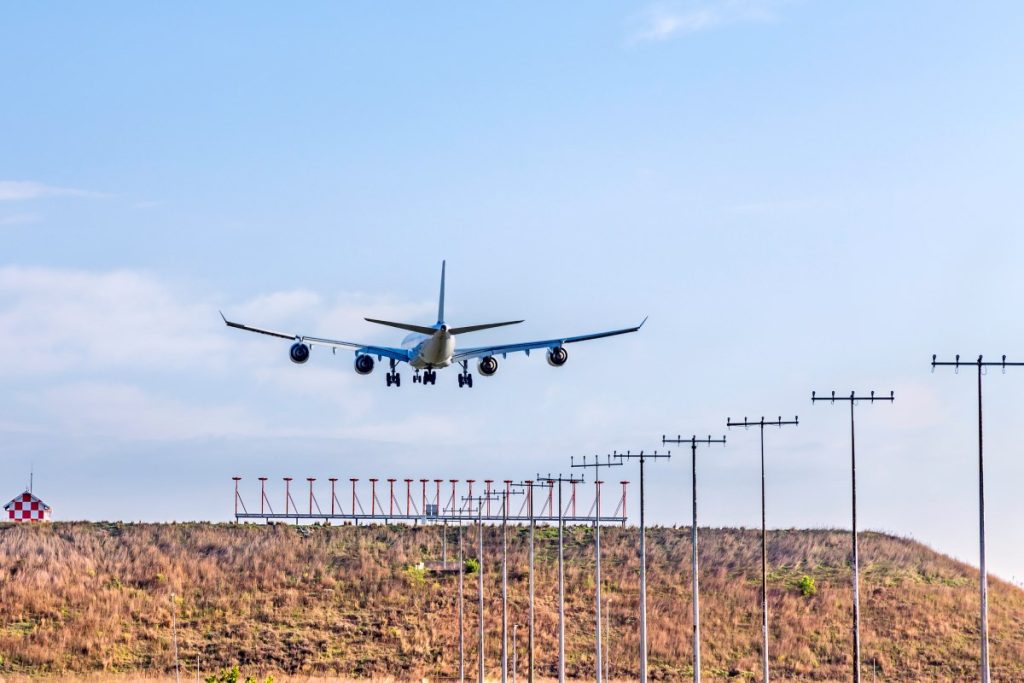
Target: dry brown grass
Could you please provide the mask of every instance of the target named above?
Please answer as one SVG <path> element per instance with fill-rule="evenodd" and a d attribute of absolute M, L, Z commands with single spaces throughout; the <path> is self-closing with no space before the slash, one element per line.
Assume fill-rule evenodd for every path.
<path fill-rule="evenodd" d="M 66 523 L 0 528 L 0 676 L 60 676 L 102 681 L 166 678 L 172 667 L 170 594 L 178 595 L 179 647 L 191 681 L 197 655 L 204 673 L 239 663 L 244 672 L 302 681 L 311 677 L 449 679 L 456 676 L 455 576 L 419 578 L 405 567 L 440 555 L 440 529 L 375 526 L 320 527 Z M 977 572 L 912 541 L 870 533 L 862 536 L 862 621 L 864 661 L 878 661 L 879 681 L 964 681 L 977 676 Z M 770 544 L 773 672 L 776 681 L 830 681 L 850 678 L 848 535 L 838 531 L 771 531 Z M 751 530 L 705 529 L 701 537 L 704 678 L 759 678 L 759 533 Z M 691 675 L 689 529 L 649 529 L 649 619 L 652 679 Z M 636 529 L 606 528 L 602 534 L 607 605 L 611 615 L 610 652 L 613 678 L 635 677 L 638 647 Z M 573 678 L 592 677 L 593 554 L 590 529 L 572 528 L 567 531 L 567 672 Z M 995 580 L 990 589 L 993 681 L 1024 681 L 1024 592 Z M 538 532 L 538 672 L 547 677 L 557 673 L 556 559 L 552 528 Z M 499 557 L 491 551 L 486 566 L 487 658 L 491 676 L 497 674 L 500 628 Z M 511 621 L 526 624 L 526 528 L 510 532 Z M 472 679 L 476 655 L 475 577 L 467 577 L 467 672 Z M 815 578 L 818 594 L 805 598 L 795 583 L 805 574 Z M 520 676 L 525 672 L 525 628 L 520 628 Z M 490 548 L 498 548 L 499 528 L 485 528 Z M 454 529 L 449 529 L 449 556 L 457 552 Z"/>

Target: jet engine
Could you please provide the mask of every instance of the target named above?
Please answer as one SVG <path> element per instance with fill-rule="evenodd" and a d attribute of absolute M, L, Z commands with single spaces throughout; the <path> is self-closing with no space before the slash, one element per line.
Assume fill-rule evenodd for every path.
<path fill-rule="evenodd" d="M 485 356 L 479 360 L 477 367 L 479 374 L 483 376 L 492 376 L 497 372 L 498 366 L 497 360 L 492 356 Z"/>
<path fill-rule="evenodd" d="M 559 346 L 549 350 L 547 354 L 547 360 L 548 364 L 554 367 L 561 367 L 567 362 L 568 354 L 564 347 Z"/>
<path fill-rule="evenodd" d="M 373 371 L 375 364 L 373 358 L 370 356 L 365 354 L 361 354 L 356 356 L 354 363 L 354 367 L 356 372 L 361 375 L 365 375 L 369 374 Z"/>
<path fill-rule="evenodd" d="M 297 342 L 291 346 L 289 354 L 291 362 L 298 364 L 303 364 L 308 361 L 310 354 L 310 348 L 305 344 Z"/>

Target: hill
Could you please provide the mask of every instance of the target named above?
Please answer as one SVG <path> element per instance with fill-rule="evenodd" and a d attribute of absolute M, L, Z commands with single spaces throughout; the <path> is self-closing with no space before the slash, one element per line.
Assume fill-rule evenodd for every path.
<path fill-rule="evenodd" d="M 456 575 L 433 575 L 415 567 L 421 561 L 441 558 L 441 527 L 360 526 L 310 527 L 185 524 L 56 523 L 55 525 L 0 525 L 0 675 L 164 675 L 173 670 L 171 595 L 176 595 L 180 655 L 192 677 L 197 659 L 205 674 L 236 664 L 255 674 L 452 679 L 457 676 Z M 881 681 L 963 681 L 977 678 L 977 571 L 914 542 L 876 533 L 862 535 L 862 650 L 869 681 L 873 661 Z M 850 678 L 848 534 L 827 530 L 769 532 L 772 667 L 777 681 L 838 681 Z M 760 680 L 759 532 L 740 529 L 701 529 L 703 659 L 705 679 Z M 691 675 L 689 536 L 688 528 L 649 529 L 649 597 L 650 665 L 652 679 L 677 679 Z M 636 527 L 603 529 L 603 569 L 611 632 L 606 634 L 613 678 L 635 678 L 638 661 Z M 593 566 L 592 529 L 567 529 L 567 675 L 585 679 L 593 676 Z M 994 579 L 989 592 L 993 681 L 1024 681 L 1024 591 Z M 537 541 L 538 675 L 555 675 L 557 641 L 555 528 L 540 528 Z M 499 527 L 487 527 L 486 598 L 488 675 L 497 675 L 500 629 Z M 510 621 L 525 625 L 527 584 L 526 528 L 510 530 Z M 467 675 L 472 679 L 476 657 L 476 575 L 466 579 Z M 519 676 L 525 675 L 525 627 L 520 626 Z M 456 530 L 448 528 L 448 557 L 457 554 Z"/>

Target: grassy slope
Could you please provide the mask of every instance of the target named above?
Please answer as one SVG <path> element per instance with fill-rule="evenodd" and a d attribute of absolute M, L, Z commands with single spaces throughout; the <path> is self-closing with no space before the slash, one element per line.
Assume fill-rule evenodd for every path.
<path fill-rule="evenodd" d="M 193 664 L 199 654 L 205 670 L 238 663 L 251 670 L 324 675 L 452 678 L 457 672 L 455 612 L 456 576 L 425 577 L 406 566 L 441 554 L 438 527 L 273 527 L 194 524 L 169 525 L 66 523 L 0 528 L 0 674 L 161 673 L 172 669 L 170 594 L 179 596 L 178 632 L 182 657 Z M 870 533 L 862 535 L 862 624 L 864 661 L 877 659 L 880 680 L 961 681 L 977 677 L 976 571 L 911 541 Z M 771 531 L 769 551 L 774 680 L 848 680 L 850 669 L 848 535 L 832 531 Z M 706 679 L 759 672 L 759 533 L 750 530 L 708 529 L 701 535 L 703 660 Z M 677 678 L 689 674 L 691 618 L 688 528 L 649 530 L 649 620 L 652 678 Z M 612 677 L 634 677 L 638 650 L 636 529 L 606 528 L 602 535 Z M 590 529 L 567 530 L 568 673 L 571 678 L 592 676 L 593 555 Z M 990 589 L 993 680 L 1024 681 L 1024 592 L 995 580 Z M 555 674 L 557 621 L 554 529 L 537 531 L 538 668 L 545 675 Z M 526 529 L 510 532 L 511 621 L 526 624 Z M 493 552 L 486 564 L 487 660 L 494 674 L 500 645 L 499 556 Z M 476 576 L 466 577 L 467 669 L 473 673 L 476 659 Z M 804 597 L 796 584 L 805 573 L 816 579 L 817 595 Z M 489 548 L 499 548 L 499 528 L 486 528 Z M 520 627 L 520 670 L 525 671 L 525 628 Z M 449 554 L 457 552 L 455 530 L 450 530 Z"/>

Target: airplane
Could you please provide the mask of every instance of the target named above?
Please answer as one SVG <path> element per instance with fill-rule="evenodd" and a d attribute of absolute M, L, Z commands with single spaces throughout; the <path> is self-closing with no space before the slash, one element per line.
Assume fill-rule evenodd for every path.
<path fill-rule="evenodd" d="M 635 327 L 545 340 L 457 349 L 456 335 L 523 323 L 519 320 L 455 327 L 450 327 L 445 321 L 445 261 L 442 266 L 437 322 L 429 326 L 401 323 L 369 318 L 364 319 L 369 322 L 396 328 L 410 332 L 399 347 L 376 346 L 274 331 L 230 321 L 221 313 L 226 326 L 292 341 L 289 353 L 290 360 L 298 365 L 309 361 L 311 346 L 329 346 L 334 353 L 339 348 L 355 349 L 354 370 L 361 375 L 369 375 L 375 368 L 374 356 L 378 362 L 388 358 L 390 369 L 386 376 L 386 387 L 400 386 L 401 378 L 397 368 L 399 363 L 408 363 L 414 370 L 413 383 L 436 385 L 436 370 L 455 364 L 461 365 L 462 370 L 458 377 L 458 387 L 473 387 L 473 378 L 468 369 L 468 361 L 478 359 L 477 370 L 482 376 L 491 377 L 498 371 L 497 355 L 506 358 L 509 353 L 524 352 L 528 356 L 533 349 L 547 349 L 547 362 L 554 367 L 562 367 L 569 358 L 564 345 L 635 332 L 643 326 L 647 318 Z"/>

